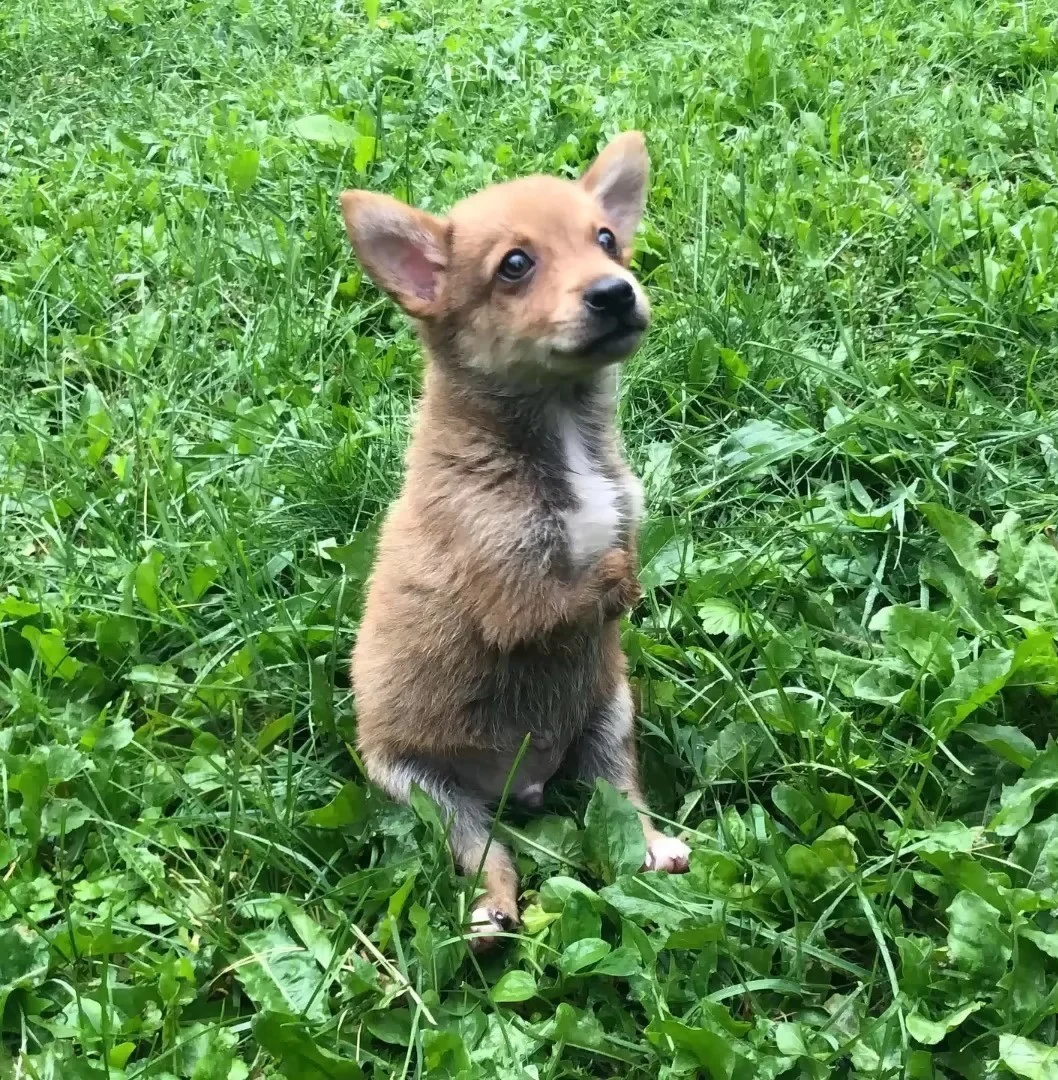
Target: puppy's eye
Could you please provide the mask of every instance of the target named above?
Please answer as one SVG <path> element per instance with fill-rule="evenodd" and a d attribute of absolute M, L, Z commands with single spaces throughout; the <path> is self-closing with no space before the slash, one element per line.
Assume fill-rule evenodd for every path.
<path fill-rule="evenodd" d="M 604 227 L 599 230 L 597 236 L 598 242 L 601 248 L 609 255 L 616 258 L 620 250 L 614 233 L 609 229 Z"/>
<path fill-rule="evenodd" d="M 505 254 L 500 264 L 498 272 L 501 279 L 508 282 L 516 282 L 525 278 L 534 266 L 534 261 L 526 252 L 520 249 L 513 249 Z"/>

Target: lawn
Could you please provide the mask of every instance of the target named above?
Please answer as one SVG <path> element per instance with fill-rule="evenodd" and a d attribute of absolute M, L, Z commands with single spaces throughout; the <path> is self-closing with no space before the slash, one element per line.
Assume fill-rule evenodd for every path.
<path fill-rule="evenodd" d="M 57 1080 L 488 1078 L 1058 1078 L 1058 536 L 1058 16 L 1048 0 L 742 0 L 606 0 L 590 4 L 453 0 L 0 0 L 0 1076 Z M 607 791 L 556 790 L 541 816 L 504 818 L 524 875 L 524 929 L 503 950 L 473 958 L 460 932 L 472 889 L 454 873 L 433 805 L 394 806 L 368 786 L 358 760 L 346 670 L 379 516 L 394 494 L 422 365 L 412 332 L 351 259 L 335 203 L 343 187 L 369 186 L 438 210 L 488 182 L 535 170 L 575 175 L 617 129 L 646 131 L 654 178 L 635 263 L 655 305 L 655 329 L 624 375 L 619 421 L 648 496 L 642 600 L 623 631 L 640 700 L 641 753 L 652 804 L 695 848 L 688 876 L 629 875 L 641 839 Z"/>

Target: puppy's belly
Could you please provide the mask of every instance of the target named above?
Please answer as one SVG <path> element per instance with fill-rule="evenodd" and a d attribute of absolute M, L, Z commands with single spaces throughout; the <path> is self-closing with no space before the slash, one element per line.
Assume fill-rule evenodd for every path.
<path fill-rule="evenodd" d="M 518 752 L 468 748 L 466 752 L 448 759 L 445 769 L 465 787 L 492 803 L 500 800 Z M 511 781 L 509 793 L 513 800 L 536 806 L 542 799 L 544 786 L 558 770 L 568 748 L 568 742 L 560 746 L 534 749 L 531 743 Z"/>
<path fill-rule="evenodd" d="M 465 706 L 463 729 L 473 734 L 464 751 L 452 756 L 450 769 L 462 782 L 493 801 L 501 795 L 526 735 L 530 741 L 510 786 L 512 796 L 530 804 L 539 800 L 543 785 L 558 771 L 572 743 L 583 730 L 598 702 L 604 697 L 604 684 L 609 674 L 604 665 L 601 633 L 595 629 L 558 634 L 554 639 L 507 653 L 492 653 L 484 660 L 470 701 Z"/>

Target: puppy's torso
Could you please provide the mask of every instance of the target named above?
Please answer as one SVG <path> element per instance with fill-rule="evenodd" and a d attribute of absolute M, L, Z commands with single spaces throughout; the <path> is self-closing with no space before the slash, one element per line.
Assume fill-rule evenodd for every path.
<path fill-rule="evenodd" d="M 526 734 L 531 739 L 514 790 L 534 788 L 556 772 L 573 740 L 622 686 L 624 667 L 617 620 L 568 625 L 505 650 L 486 644 L 469 602 L 489 591 L 496 573 L 552 575 L 569 582 L 586 572 L 608 549 L 632 544 L 641 511 L 641 489 L 621 457 L 613 432 L 613 374 L 609 371 L 583 387 L 560 395 L 477 396 L 434 376 L 427 390 L 411 447 L 403 492 L 386 520 L 353 662 L 361 741 L 384 746 L 393 757 L 420 756 L 489 798 L 497 797 Z"/>

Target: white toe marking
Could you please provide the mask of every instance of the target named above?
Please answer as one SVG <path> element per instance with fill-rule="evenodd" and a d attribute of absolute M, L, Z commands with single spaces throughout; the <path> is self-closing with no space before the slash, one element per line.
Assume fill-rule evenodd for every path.
<path fill-rule="evenodd" d="M 528 784 L 517 793 L 516 797 L 524 802 L 532 804 L 538 804 L 542 802 L 544 790 L 544 784 L 540 782 Z"/>
<path fill-rule="evenodd" d="M 682 841 L 676 838 L 660 835 L 649 842 L 645 863 L 645 868 L 649 870 L 657 870 L 669 873 L 686 871 L 690 852 L 690 848 Z"/>
<path fill-rule="evenodd" d="M 501 932 L 490 916 L 488 907 L 480 906 L 472 909 L 470 920 L 471 931 L 477 935 L 493 935 Z"/>

